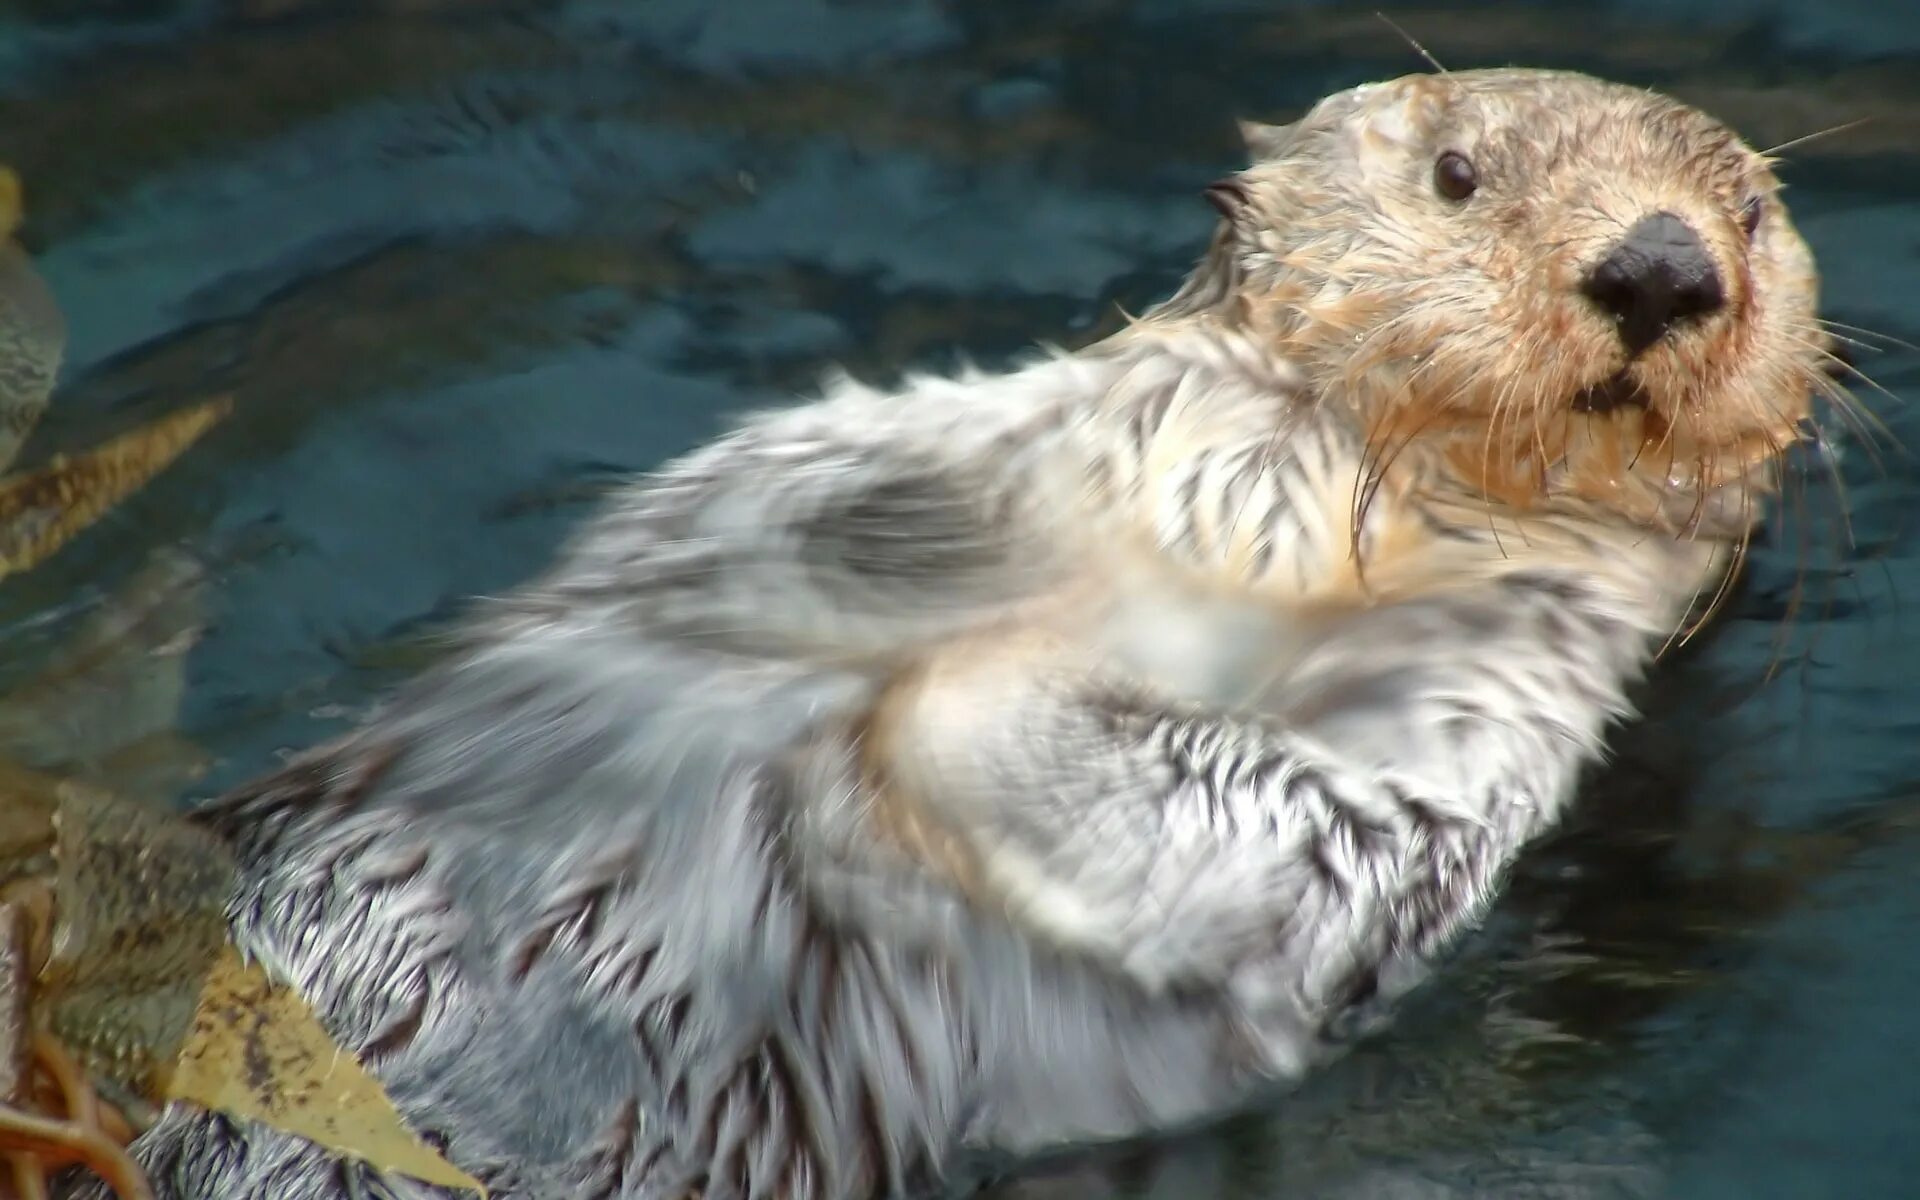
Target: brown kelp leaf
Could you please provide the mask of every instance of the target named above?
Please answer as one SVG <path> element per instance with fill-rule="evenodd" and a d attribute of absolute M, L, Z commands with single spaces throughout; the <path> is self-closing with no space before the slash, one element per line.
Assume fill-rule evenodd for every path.
<path fill-rule="evenodd" d="M 233 879 L 233 863 L 224 845 L 210 833 L 165 810 L 134 803 L 69 780 L 58 783 L 59 803 L 55 814 L 54 931 L 51 956 L 38 981 L 49 1029 L 96 1076 L 123 1096 L 152 1097 L 185 1040 L 205 978 L 226 940 L 225 906 Z"/>
<path fill-rule="evenodd" d="M 96 761 L 86 763 L 79 777 L 121 794 L 162 796 L 177 794 L 184 786 L 203 780 L 215 759 L 207 748 L 184 736 L 165 731 L 119 745 Z"/>
<path fill-rule="evenodd" d="M 27 1052 L 30 1034 L 30 1008 L 29 939 L 26 917 L 18 906 L 9 902 L 0 902 L 0 1104 L 14 1103 L 20 1098 L 27 1080 Z"/>
<path fill-rule="evenodd" d="M 223 398 L 179 410 L 78 456 L 57 458 L 47 466 L 14 479 L 0 481 L 0 575 L 29 569 L 50 555 L 118 502 L 142 486 L 230 412 L 231 400 Z"/>
<path fill-rule="evenodd" d="M 406 1125 L 377 1081 L 332 1039 L 296 992 L 273 981 L 257 964 L 246 964 L 230 947 L 220 955 L 203 992 L 185 1048 L 164 1088 L 164 1095 L 300 1136 L 336 1153 L 360 1159 L 381 1170 L 486 1196 L 485 1187 L 424 1144 Z"/>
<path fill-rule="evenodd" d="M 23 880 L 44 877 L 52 872 L 55 837 L 54 817 L 60 801 L 59 780 L 0 758 L 0 886 Z"/>
<path fill-rule="evenodd" d="M 22 187 L 17 172 L 0 165 L 0 237 L 11 237 L 20 225 L 23 209 Z"/>
<path fill-rule="evenodd" d="M 66 344 L 66 326 L 58 305 L 24 250 L 10 238 L 20 219 L 20 187 L 13 173 L 0 167 L 0 469 L 10 464 L 46 407 Z"/>
<path fill-rule="evenodd" d="M 114 595 L 94 609 L 35 676 L 0 696 L 0 757 L 107 781 L 121 795 L 158 795 L 169 785 L 155 778 L 150 786 L 127 786 L 105 769 L 113 758 L 132 747 L 167 736 L 175 728 L 184 687 L 184 661 L 203 630 L 205 569 L 195 558 L 169 549 L 158 552 Z"/>
<path fill-rule="evenodd" d="M 50 953 L 30 990 L 33 1016 L 82 1064 L 103 1095 L 142 1125 L 154 1118 L 161 1104 L 176 1099 L 276 1128 L 386 1171 L 485 1195 L 484 1187 L 426 1146 L 406 1125 L 379 1084 L 334 1042 L 298 994 L 245 963 L 227 942 L 225 908 L 235 871 L 229 852 L 216 837 L 173 812 L 131 802 L 73 780 L 44 775 L 0 760 L 0 878 L 51 879 L 53 930 Z M 0 1036 L 6 1036 L 7 1001 L 21 1001 L 0 973 Z M 15 905 L 0 902 L 0 922 L 18 914 Z M 25 1043 L 16 1036 L 0 1046 L 0 1054 Z M 0 969 L 10 943 L 0 935 Z M 16 1012 L 14 1021 L 24 1031 L 31 1019 Z"/>

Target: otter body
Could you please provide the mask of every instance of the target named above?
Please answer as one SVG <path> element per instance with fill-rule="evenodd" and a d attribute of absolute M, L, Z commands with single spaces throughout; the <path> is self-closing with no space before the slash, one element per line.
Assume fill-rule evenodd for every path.
<path fill-rule="evenodd" d="M 633 486 L 536 582 L 475 616 L 462 648 L 361 729 L 204 810 L 240 852 L 234 940 L 302 991 L 420 1129 L 500 1197 L 862 1200 L 936 1190 L 964 1158 L 1136 1135 L 1202 1121 L 1297 1079 L 1383 1010 L 1484 907 L 1513 856 L 1558 816 L 1653 653 L 1709 605 L 1737 558 L 1820 369 L 1812 268 L 1763 161 L 1707 117 L 1656 96 L 1575 76 L 1515 71 L 1412 78 L 1338 94 L 1286 129 L 1249 128 L 1255 164 L 1213 191 L 1225 217 L 1207 257 L 1178 295 L 1114 339 L 1001 374 L 916 380 L 889 394 L 844 383 L 819 402 L 763 417 Z M 136 1145 L 162 1197 L 291 1200 L 437 1194 L 264 1129 L 176 1107 Z"/>

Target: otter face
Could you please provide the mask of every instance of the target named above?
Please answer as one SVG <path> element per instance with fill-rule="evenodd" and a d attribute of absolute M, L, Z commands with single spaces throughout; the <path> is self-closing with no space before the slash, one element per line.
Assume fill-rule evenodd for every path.
<path fill-rule="evenodd" d="M 1790 223 L 1767 160 L 1710 117 L 1661 96 L 1568 73 L 1503 70 L 1411 77 L 1333 95 L 1291 127 L 1246 127 L 1256 163 L 1214 194 L 1229 219 L 1218 254 L 1229 255 L 1233 298 L 1317 379 L 1324 396 L 1350 398 L 1380 454 L 1426 444 L 1455 486 L 1517 508 L 1597 504 L 1643 525 L 1744 534 L 1781 451 L 1801 436 L 1827 344 L 1815 313 L 1817 282 L 1810 253 Z"/>

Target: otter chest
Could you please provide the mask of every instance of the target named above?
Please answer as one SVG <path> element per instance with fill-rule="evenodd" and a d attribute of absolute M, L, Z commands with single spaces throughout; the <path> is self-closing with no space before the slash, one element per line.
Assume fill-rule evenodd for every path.
<path fill-rule="evenodd" d="M 1113 453 L 1093 493 L 1107 502 L 1091 554 L 1097 603 L 1071 606 L 1074 639 L 1090 639 L 1094 659 L 1165 695 L 1205 707 L 1244 710 L 1273 691 L 1303 654 L 1326 637 L 1339 618 L 1377 603 L 1367 584 L 1374 573 L 1404 574 L 1403 564 L 1426 551 L 1418 523 L 1395 488 L 1369 477 L 1358 439 L 1338 424 L 1270 402 L 1261 408 L 1248 404 L 1212 425 L 1169 415 L 1127 460 Z"/>

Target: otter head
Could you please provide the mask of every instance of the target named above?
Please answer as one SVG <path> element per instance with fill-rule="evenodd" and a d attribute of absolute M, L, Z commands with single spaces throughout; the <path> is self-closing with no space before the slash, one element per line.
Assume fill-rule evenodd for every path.
<path fill-rule="evenodd" d="M 1182 294 L 1252 328 L 1305 368 L 1324 402 L 1352 404 L 1377 456 L 1423 447 L 1438 485 L 1520 509 L 1596 507 L 1648 526 L 1739 535 L 1747 531 L 1780 453 L 1801 435 L 1824 355 L 1812 256 L 1790 223 L 1767 159 L 1707 115 L 1658 95 L 1569 73 L 1504 70 L 1410 77 L 1331 96 L 1290 127 L 1244 126 L 1254 165 L 1209 191 L 1226 218 L 1207 265 Z"/>

